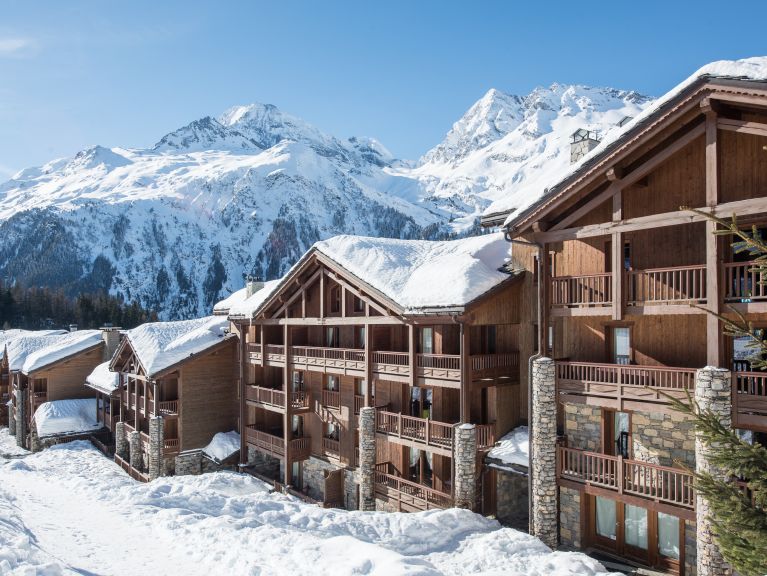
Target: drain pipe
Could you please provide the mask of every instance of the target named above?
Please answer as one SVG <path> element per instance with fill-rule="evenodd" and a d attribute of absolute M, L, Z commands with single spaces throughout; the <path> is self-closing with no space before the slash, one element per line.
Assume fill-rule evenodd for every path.
<path fill-rule="evenodd" d="M 528 469 L 528 532 L 532 534 L 533 530 L 533 485 L 534 481 L 533 474 L 533 463 L 534 455 L 533 444 L 531 440 L 533 431 L 532 375 L 533 361 L 543 356 L 540 346 L 540 342 L 545 340 L 545 335 L 541 338 L 541 332 L 545 328 L 541 326 L 542 320 L 542 291 L 540 283 L 542 282 L 543 245 L 537 243 L 522 240 L 518 240 L 511 238 L 507 228 L 504 232 L 504 237 L 506 241 L 512 244 L 518 244 L 535 247 L 538 251 L 537 266 L 537 276 L 539 284 L 539 288 L 536 292 L 537 298 L 537 323 L 539 331 L 538 346 L 538 352 L 530 356 L 528 360 L 528 444 L 529 448 Z"/>

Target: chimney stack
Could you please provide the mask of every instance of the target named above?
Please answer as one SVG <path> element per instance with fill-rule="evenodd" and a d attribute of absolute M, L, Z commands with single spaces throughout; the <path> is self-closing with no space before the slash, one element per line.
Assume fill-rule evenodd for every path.
<path fill-rule="evenodd" d="M 102 333 L 102 339 L 105 344 L 103 357 L 103 361 L 109 361 L 113 356 L 121 340 L 121 328 L 109 325 L 105 325 L 100 329 Z"/>
<path fill-rule="evenodd" d="M 599 144 L 600 140 L 597 132 L 588 130 L 583 128 L 580 128 L 571 134 L 571 145 L 570 150 L 571 154 L 570 161 L 571 164 L 578 162 L 581 158 L 587 154 Z"/>
<path fill-rule="evenodd" d="M 76 332 L 78 329 L 78 325 L 76 324 L 70 324 L 69 327 L 69 332 Z"/>
<path fill-rule="evenodd" d="M 264 287 L 264 283 L 259 276 L 255 275 L 246 275 L 246 297 L 249 298 Z"/>

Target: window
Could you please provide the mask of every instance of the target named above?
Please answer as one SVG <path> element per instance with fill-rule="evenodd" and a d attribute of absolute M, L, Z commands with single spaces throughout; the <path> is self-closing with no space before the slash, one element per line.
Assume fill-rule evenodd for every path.
<path fill-rule="evenodd" d="M 338 327 L 326 327 L 326 346 L 333 348 L 338 347 L 339 343 L 339 334 Z"/>
<path fill-rule="evenodd" d="M 303 437 L 303 417 L 294 415 L 292 417 L 292 426 L 291 428 L 293 437 L 298 438 Z"/>
<path fill-rule="evenodd" d="M 425 327 L 421 329 L 421 353 L 426 354 L 433 354 L 434 347 L 433 346 L 433 327 Z"/>
<path fill-rule="evenodd" d="M 658 512 L 658 551 L 661 555 L 671 559 L 678 560 L 680 556 L 679 529 L 679 518 L 660 512 Z"/>
<path fill-rule="evenodd" d="M 333 286 L 330 291 L 330 313 L 337 313 L 341 311 L 341 290 L 340 286 Z"/>
<path fill-rule="evenodd" d="M 595 496 L 596 504 L 596 531 L 597 535 L 610 540 L 617 540 L 617 531 L 616 504 L 613 500 L 599 496 Z"/>
<path fill-rule="evenodd" d="M 330 391 L 339 391 L 339 380 L 337 375 L 328 374 L 326 380 L 326 389 Z"/>
<path fill-rule="evenodd" d="M 613 362 L 617 364 L 629 364 L 631 359 L 631 337 L 630 328 L 626 326 L 615 326 L 613 329 Z"/>
<path fill-rule="evenodd" d="M 302 371 L 293 370 L 292 387 L 293 392 L 304 390 L 304 375 Z"/>
<path fill-rule="evenodd" d="M 360 326 L 355 329 L 356 347 L 364 350 L 365 346 L 365 326 Z"/>
<path fill-rule="evenodd" d="M 326 438 L 338 441 L 340 433 L 338 425 L 334 423 L 327 423 L 325 429 L 325 436 Z"/>
<path fill-rule="evenodd" d="M 624 538 L 625 544 L 642 550 L 647 550 L 648 546 L 648 517 L 646 509 L 626 504 L 624 506 Z"/>
<path fill-rule="evenodd" d="M 353 309 L 355 313 L 363 313 L 365 310 L 365 302 L 360 298 L 356 296 L 354 296 L 353 303 Z"/>
<path fill-rule="evenodd" d="M 365 391 L 365 380 L 360 378 L 355 378 L 354 383 L 355 381 L 355 394 L 362 396 L 364 395 Z"/>
<path fill-rule="evenodd" d="M 604 409 L 603 414 L 604 452 L 609 455 L 618 456 L 629 458 L 631 445 L 630 439 L 631 427 L 630 414 L 626 412 L 622 412 Z"/>

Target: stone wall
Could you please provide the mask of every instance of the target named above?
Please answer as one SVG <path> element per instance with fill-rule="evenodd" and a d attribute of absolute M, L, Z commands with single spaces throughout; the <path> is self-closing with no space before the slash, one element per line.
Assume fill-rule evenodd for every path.
<path fill-rule="evenodd" d="M 557 515 L 558 503 L 556 469 L 556 453 L 557 415 L 555 395 L 555 362 L 548 358 L 539 358 L 533 362 L 532 392 L 533 422 L 531 444 L 533 468 L 533 505 L 531 527 L 533 534 L 550 547 L 556 548 L 558 544 L 558 520 Z"/>
<path fill-rule="evenodd" d="M 454 428 L 454 438 L 453 449 L 455 466 L 454 483 L 455 506 L 461 508 L 474 509 L 477 497 L 476 480 L 477 476 L 476 472 L 477 456 L 476 431 L 475 424 L 462 424 Z"/>
<path fill-rule="evenodd" d="M 684 572 L 685 576 L 697 576 L 697 542 L 696 523 L 693 521 L 685 521 L 684 533 L 685 549 L 685 568 Z"/>
<path fill-rule="evenodd" d="M 27 448 L 27 424 L 25 416 L 26 410 L 26 397 L 25 390 L 17 389 L 16 392 L 16 407 L 15 411 L 16 421 L 16 441 L 18 447 Z"/>
<path fill-rule="evenodd" d="M 528 476 L 496 469 L 496 517 L 503 524 L 522 530 L 527 531 L 529 522 Z"/>
<path fill-rule="evenodd" d="M 577 490 L 565 487 L 560 487 L 559 498 L 560 514 L 560 545 L 563 547 L 576 549 L 580 548 L 582 543 L 581 530 L 581 493 Z"/>
<path fill-rule="evenodd" d="M 198 475 L 202 473 L 202 453 L 198 450 L 193 451 L 183 452 L 177 455 L 175 459 L 175 471 L 176 475 Z"/>
<path fill-rule="evenodd" d="M 635 412 L 631 415 L 633 459 L 640 460 L 666 466 L 676 466 L 675 462 L 681 462 L 694 467 L 695 463 L 694 440 L 694 426 L 691 420 L 676 412 L 668 413 L 659 413 Z"/>
<path fill-rule="evenodd" d="M 602 417 L 600 408 L 579 404 L 568 404 L 564 404 L 565 420 L 565 433 L 567 436 L 567 447 L 596 452 L 601 452 L 601 428 Z"/>
<path fill-rule="evenodd" d="M 265 477 L 277 480 L 281 482 L 283 478 L 282 471 L 281 461 L 278 459 L 265 454 L 248 446 L 248 466 L 252 467 L 255 472 Z"/>
<path fill-rule="evenodd" d="M 375 429 L 375 409 L 371 407 L 363 407 L 360 412 L 359 421 L 359 454 L 360 454 L 358 475 L 359 491 L 359 509 L 365 511 L 376 510 L 375 485 L 376 444 Z"/>

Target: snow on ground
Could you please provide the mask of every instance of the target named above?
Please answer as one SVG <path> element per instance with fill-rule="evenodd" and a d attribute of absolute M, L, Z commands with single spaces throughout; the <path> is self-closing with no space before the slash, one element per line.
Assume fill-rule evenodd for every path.
<path fill-rule="evenodd" d="M 529 463 L 529 432 L 527 426 L 521 426 L 514 429 L 502 437 L 490 451 L 487 457 L 493 459 L 498 460 L 506 464 L 515 464 L 528 467 Z"/>
<path fill-rule="evenodd" d="M 39 438 L 64 434 L 74 434 L 99 431 L 104 425 L 98 421 L 96 407 L 96 399 L 69 399 L 46 402 L 40 405 L 35 412 L 34 420 Z"/>
<path fill-rule="evenodd" d="M 203 453 L 220 462 L 231 456 L 240 450 L 240 435 L 235 431 L 231 431 L 226 433 L 220 432 L 216 434 L 208 445 L 202 449 Z"/>
<path fill-rule="evenodd" d="M 552 552 L 538 540 L 518 531 L 500 527 L 496 522 L 462 510 L 433 511 L 417 514 L 365 513 L 323 509 L 284 495 L 269 493 L 268 486 L 251 477 L 230 472 L 159 479 L 148 484 L 136 483 L 86 442 L 72 442 L 18 459 L 0 458 L 0 574 L 95 574 L 112 575 L 147 573 L 198 575 L 217 574 L 240 575 L 322 574 L 439 575 L 487 574 L 552 576 L 605 574 L 599 563 L 581 553 Z M 0 453 L 14 439 L 0 433 Z"/>

